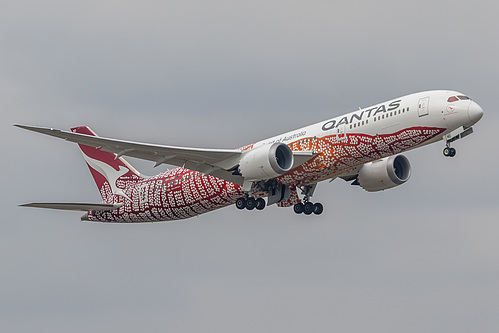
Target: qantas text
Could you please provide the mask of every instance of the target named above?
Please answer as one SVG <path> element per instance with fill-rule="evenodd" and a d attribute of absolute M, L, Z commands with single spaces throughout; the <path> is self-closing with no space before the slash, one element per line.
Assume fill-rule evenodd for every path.
<path fill-rule="evenodd" d="M 332 129 L 337 128 L 342 125 L 346 125 L 353 122 L 355 119 L 360 120 L 367 119 L 375 116 L 379 113 L 387 112 L 395 110 L 400 107 L 401 100 L 397 100 L 392 102 L 386 106 L 384 104 L 354 113 L 350 115 L 342 117 L 339 121 L 333 120 L 328 121 L 322 126 L 322 130 L 327 131 Z"/>

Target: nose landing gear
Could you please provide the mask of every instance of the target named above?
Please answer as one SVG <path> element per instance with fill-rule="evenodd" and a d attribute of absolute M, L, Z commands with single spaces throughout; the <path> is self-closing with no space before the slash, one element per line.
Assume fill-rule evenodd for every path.
<path fill-rule="evenodd" d="M 446 145 L 446 149 L 445 147 L 443 151 L 444 156 L 449 157 L 453 157 L 457 154 L 455 149 L 450 147 L 451 142 L 453 142 L 459 139 L 461 139 L 473 133 L 473 128 L 471 127 L 461 126 L 450 133 L 443 136 L 443 139 Z"/>

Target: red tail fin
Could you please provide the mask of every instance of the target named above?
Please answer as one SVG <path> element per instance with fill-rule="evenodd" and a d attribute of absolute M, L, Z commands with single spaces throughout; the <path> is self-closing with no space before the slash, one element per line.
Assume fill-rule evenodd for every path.
<path fill-rule="evenodd" d="M 99 148 L 91 147 L 79 144 L 81 150 L 102 197 L 104 203 L 116 203 L 131 199 L 131 191 L 130 186 L 143 179 L 139 172 L 120 156 L 118 159 L 116 154 L 109 152 L 103 151 Z M 85 126 L 77 127 L 71 129 L 72 132 L 82 134 L 94 136 L 99 136 L 89 128 Z"/>

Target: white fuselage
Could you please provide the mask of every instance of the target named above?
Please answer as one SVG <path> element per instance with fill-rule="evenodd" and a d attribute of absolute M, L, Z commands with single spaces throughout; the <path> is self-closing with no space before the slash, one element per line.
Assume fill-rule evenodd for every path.
<path fill-rule="evenodd" d="M 441 140 L 449 133 L 461 127 L 470 127 L 481 118 L 483 112 L 478 104 L 456 91 L 435 90 L 417 93 L 397 98 L 292 131 L 260 141 L 251 146 L 252 149 L 279 142 L 289 145 L 293 151 L 315 151 L 320 155 L 298 168 L 279 178 L 280 183 L 291 185 L 305 185 L 347 174 L 367 163 Z M 465 99 L 448 102 L 452 96 L 460 96 Z"/>
<path fill-rule="evenodd" d="M 453 91 L 436 90 L 417 93 L 398 98 L 366 108 L 361 109 L 321 122 L 263 140 L 259 141 L 253 145 L 253 148 L 277 142 L 289 143 L 307 137 L 341 136 L 350 133 L 358 133 L 372 135 L 390 134 L 411 127 L 436 127 L 445 129 L 442 136 L 461 126 L 472 126 L 477 120 L 471 119 L 469 115 L 469 109 L 479 107 L 473 100 L 459 100 L 455 102 L 446 102 L 450 96 L 459 96 L 464 94 Z M 438 137 L 421 144 L 425 145 L 443 139 Z"/>

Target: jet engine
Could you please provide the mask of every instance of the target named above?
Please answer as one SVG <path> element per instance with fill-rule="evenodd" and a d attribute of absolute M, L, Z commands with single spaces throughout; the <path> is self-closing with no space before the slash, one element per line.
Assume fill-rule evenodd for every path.
<path fill-rule="evenodd" d="M 248 151 L 244 153 L 239 163 L 239 172 L 247 181 L 257 181 L 276 177 L 286 173 L 293 167 L 294 158 L 291 149 L 286 144 L 280 143 L 275 143 L 271 145 L 265 145 Z"/>
<path fill-rule="evenodd" d="M 402 155 L 388 157 L 377 161 L 364 164 L 358 172 L 357 180 L 353 184 L 359 185 L 367 191 L 372 192 L 388 189 L 405 183 L 410 177 L 411 173 L 411 167 L 407 158 Z"/>

